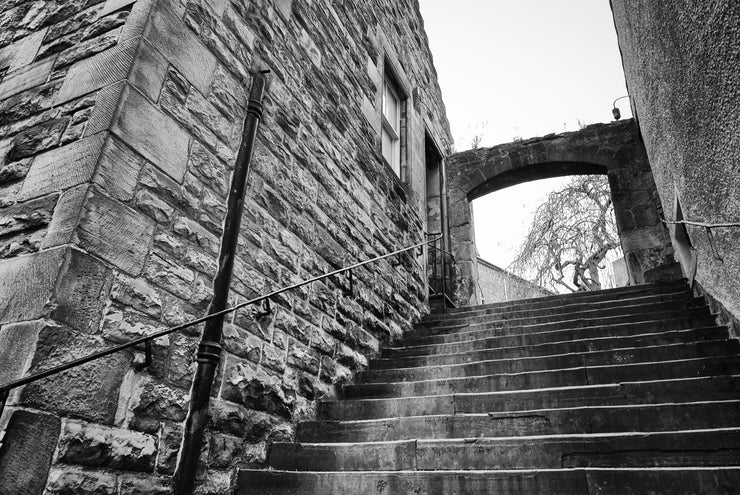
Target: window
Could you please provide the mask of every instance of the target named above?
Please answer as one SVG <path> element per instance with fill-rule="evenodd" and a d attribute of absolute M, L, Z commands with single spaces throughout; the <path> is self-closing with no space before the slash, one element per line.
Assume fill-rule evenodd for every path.
<path fill-rule="evenodd" d="M 382 127 L 381 131 L 382 145 L 382 155 L 398 177 L 401 177 L 401 120 L 402 100 L 399 93 L 397 83 L 386 74 L 383 84 L 382 101 Z"/>

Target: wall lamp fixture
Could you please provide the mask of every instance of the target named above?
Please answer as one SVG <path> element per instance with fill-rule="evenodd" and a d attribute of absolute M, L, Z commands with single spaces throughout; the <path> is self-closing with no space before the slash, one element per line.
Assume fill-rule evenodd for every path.
<path fill-rule="evenodd" d="M 620 120 L 621 118 L 621 113 L 619 109 L 616 105 L 617 101 L 618 101 L 625 98 L 629 98 L 629 95 L 625 95 L 616 99 L 613 104 L 613 106 L 612 113 L 615 120 Z"/>

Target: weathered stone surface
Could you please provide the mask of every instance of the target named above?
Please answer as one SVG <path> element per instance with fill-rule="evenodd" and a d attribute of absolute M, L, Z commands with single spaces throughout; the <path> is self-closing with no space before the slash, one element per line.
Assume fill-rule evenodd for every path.
<path fill-rule="evenodd" d="M 0 84 L 0 100 L 4 99 L 46 82 L 51 72 L 55 60 L 52 58 L 27 66 L 6 75 Z"/>
<path fill-rule="evenodd" d="M 115 137 L 111 135 L 102 148 L 96 172 L 93 181 L 116 199 L 126 202 L 132 198 L 137 184 L 137 179 L 143 165 L 143 159 L 132 151 L 129 147 Z"/>
<path fill-rule="evenodd" d="M 119 302 L 151 316 L 155 318 L 161 317 L 162 313 L 162 301 L 159 292 L 141 280 L 119 274 L 116 278 L 111 291 L 111 298 Z"/>
<path fill-rule="evenodd" d="M 106 260 L 115 266 L 131 274 L 137 274 L 141 272 L 154 234 L 154 226 L 152 222 L 130 208 L 115 200 L 109 198 L 94 188 L 92 188 L 80 217 L 77 232 L 80 246 Z"/>
<path fill-rule="evenodd" d="M 55 307 L 51 314 L 55 319 L 83 332 L 92 333 L 97 331 L 105 303 L 105 297 L 110 289 L 112 274 L 110 269 L 99 260 L 77 249 L 70 249 L 63 269 L 57 281 Z"/>
<path fill-rule="evenodd" d="M 50 378 L 27 385 L 23 390 L 20 400 L 22 404 L 70 415 L 105 424 L 113 423 L 118 403 L 118 389 L 130 364 L 131 355 L 121 352 L 72 369 Z M 98 339 L 88 336 L 83 336 L 61 326 L 48 324 L 40 329 L 36 353 L 29 371 L 32 373 L 48 367 L 63 364 L 109 346 Z"/>
<path fill-rule="evenodd" d="M 57 466 L 51 469 L 46 487 L 45 494 L 54 495 L 116 495 L 117 491 L 117 478 L 114 473 L 91 470 L 80 469 L 67 466 Z"/>
<path fill-rule="evenodd" d="M 156 442 L 153 436 L 121 429 L 109 428 L 67 420 L 64 425 L 59 442 L 57 456 L 60 462 L 91 467 L 99 467 L 132 471 L 140 471 L 149 472 L 153 471 L 156 457 Z"/>
<path fill-rule="evenodd" d="M 295 403 L 295 391 L 283 386 L 281 380 L 274 376 L 267 373 L 258 367 L 233 359 L 228 359 L 224 375 L 224 382 L 222 388 L 222 397 L 229 400 L 256 410 L 278 415 L 290 419 Z"/>
<path fill-rule="evenodd" d="M 58 145 L 65 130 L 69 124 L 69 120 L 65 118 L 59 118 L 50 120 L 25 130 L 15 135 L 10 148 L 5 156 L 5 161 L 9 163 L 24 158 L 35 155 L 41 152 Z"/>
<path fill-rule="evenodd" d="M 111 124 L 111 131 L 123 141 L 174 179 L 181 182 L 186 168 L 190 137 L 187 133 L 170 118 L 159 110 L 152 104 L 137 90 L 128 87 L 123 90 L 122 100 L 116 115 Z M 167 140 L 158 137 L 167 135 Z"/>
<path fill-rule="evenodd" d="M 135 415 L 145 417 L 179 422 L 184 420 L 187 412 L 187 392 L 153 381 L 147 381 L 141 388 L 138 394 L 137 400 L 132 409 Z"/>
<path fill-rule="evenodd" d="M 17 204 L 8 208 L 0 209 L 0 236 L 6 236 L 27 230 L 34 230 L 43 227 L 48 224 L 50 220 L 59 195 L 53 194 L 45 197 Z"/>
<path fill-rule="evenodd" d="M 50 300 L 53 292 L 55 282 L 65 256 L 66 249 L 61 248 L 19 257 L 14 259 L 0 261 L 0 280 L 4 280 L 0 287 L 0 323 L 23 321 L 36 319 L 48 313 Z"/>
<path fill-rule="evenodd" d="M 166 495 L 170 494 L 172 490 L 171 485 L 171 481 L 169 477 L 135 476 L 129 475 L 119 476 L 120 482 L 120 487 L 117 495 Z"/>
<path fill-rule="evenodd" d="M 21 410 L 16 410 L 12 414 L 3 438 L 3 443 L 0 449 L 0 493 L 6 494 L 33 495 L 43 491 L 61 428 L 61 422 L 59 418 L 50 415 Z"/>

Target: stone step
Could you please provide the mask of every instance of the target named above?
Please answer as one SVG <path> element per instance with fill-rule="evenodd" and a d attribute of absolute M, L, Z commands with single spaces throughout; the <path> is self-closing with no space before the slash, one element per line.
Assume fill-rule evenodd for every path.
<path fill-rule="evenodd" d="M 534 371 L 566 369 L 580 367 L 615 365 L 631 363 L 669 361 L 714 356 L 740 356 L 740 341 L 725 339 L 705 342 L 668 344 L 657 346 L 644 346 L 541 356 L 504 358 L 458 364 L 395 368 L 365 371 L 357 374 L 356 381 L 360 383 L 374 383 L 407 382 L 481 376 L 493 374 L 507 374 Z"/>
<path fill-rule="evenodd" d="M 446 354 L 501 347 L 528 346 L 546 343 L 581 340 L 594 338 L 631 336 L 652 333 L 668 332 L 716 326 L 715 318 L 707 316 L 698 318 L 648 321 L 636 323 L 624 323 L 605 326 L 584 327 L 527 333 L 527 329 L 486 331 L 470 335 L 452 335 L 428 337 L 422 340 L 410 340 L 384 351 L 383 356 L 398 356 Z"/>
<path fill-rule="evenodd" d="M 636 314 L 599 318 L 582 318 L 550 323 L 526 324 L 519 324 L 515 322 L 498 322 L 494 324 L 479 324 L 462 327 L 450 328 L 448 332 L 433 335 L 411 336 L 403 340 L 406 345 L 444 344 L 496 336 L 530 334 L 568 329 L 587 328 L 592 328 L 632 323 L 639 324 L 651 323 L 659 329 L 668 324 L 689 324 L 688 328 L 695 327 L 710 326 L 716 323 L 716 318 L 709 312 L 708 307 L 704 306 L 699 308 L 689 308 L 678 310 Z"/>
<path fill-rule="evenodd" d="M 679 303 L 694 300 L 694 294 L 688 288 L 684 287 L 679 290 L 662 294 L 643 296 L 639 295 L 630 298 L 590 302 L 571 302 L 563 301 L 559 304 L 547 307 L 529 307 L 536 299 L 526 300 L 517 306 L 513 306 L 507 309 L 483 309 L 479 306 L 463 308 L 467 311 L 451 314 L 429 315 L 422 318 L 421 327 L 429 328 L 440 325 L 451 325 L 455 322 L 466 323 L 468 319 L 475 319 L 481 317 L 485 317 L 493 319 L 514 317 L 512 315 L 527 316 L 560 315 L 583 311 L 594 311 L 618 309 L 625 306 L 642 305 L 647 306 L 659 303 Z"/>
<path fill-rule="evenodd" d="M 740 374 L 740 356 L 729 357 L 705 357 L 690 359 L 629 364 L 584 366 L 562 369 L 491 374 L 480 376 L 425 380 L 396 383 L 375 383 L 344 385 L 342 388 L 344 398 L 356 398 L 408 397 L 462 393 L 477 393 L 495 391 L 506 391 L 560 387 L 580 385 L 618 383 L 625 381 L 635 381 L 722 375 Z"/>
<path fill-rule="evenodd" d="M 740 427 L 740 400 L 704 402 L 567 408 L 509 412 L 400 417 L 369 420 L 343 421 L 330 420 L 301 422 L 297 427 L 296 441 L 314 443 L 379 442 L 419 439 L 440 439 L 590 433 L 653 432 L 691 429 L 710 429 Z"/>
<path fill-rule="evenodd" d="M 700 298 L 688 298 L 684 296 L 678 299 L 663 301 L 657 299 L 650 302 L 639 300 L 619 301 L 608 307 L 595 309 L 589 305 L 578 305 L 578 309 L 562 308 L 533 311 L 525 311 L 505 313 L 498 315 L 470 315 L 463 318 L 450 318 L 424 323 L 408 335 L 413 336 L 435 335 L 448 332 L 452 329 L 468 325 L 492 325 L 500 323 L 506 323 L 526 325 L 586 318 L 600 318 L 672 311 L 690 308 L 706 307 L 705 301 Z"/>
<path fill-rule="evenodd" d="M 465 307 L 448 309 L 444 315 L 428 315 L 422 322 L 440 317 L 454 317 L 461 314 L 466 314 L 471 312 L 492 310 L 509 311 L 515 311 L 520 308 L 549 308 L 572 304 L 589 303 L 597 303 L 607 301 L 616 301 L 683 291 L 690 291 L 685 280 L 653 284 L 646 284 L 596 291 L 565 294 L 495 303 L 470 307 Z"/>
<path fill-rule="evenodd" d="M 269 463 L 274 469 L 304 471 L 359 471 L 378 470 L 383 471 L 412 470 L 429 471 L 445 469 L 459 470 L 502 469 L 547 469 L 589 467 L 599 468 L 709 466 L 740 466 L 740 428 L 721 429 L 660 432 L 642 432 L 564 435 L 549 435 L 491 438 L 410 440 L 390 442 L 338 443 L 273 443 L 269 453 Z"/>
<path fill-rule="evenodd" d="M 728 331 L 726 327 L 713 326 L 704 328 L 656 333 L 650 333 L 619 337 L 611 336 L 578 340 L 568 340 L 523 346 L 480 348 L 471 351 L 456 353 L 424 355 L 412 355 L 413 348 L 402 348 L 390 349 L 383 353 L 389 357 L 370 360 L 369 369 L 374 370 L 408 367 L 448 365 L 495 359 L 542 356 L 644 346 L 650 346 L 727 339 Z M 409 350 L 409 356 L 403 356 L 405 350 Z"/>
<path fill-rule="evenodd" d="M 592 406 L 645 405 L 678 402 L 724 401 L 740 399 L 740 375 L 725 376 L 710 376 L 670 379 L 651 379 L 613 384 L 585 385 L 538 389 L 465 394 L 454 394 L 414 397 L 320 401 L 318 405 L 318 418 L 328 420 L 358 420 L 431 415 L 445 415 L 467 413 L 511 412 L 533 410 L 557 409 Z"/>
<path fill-rule="evenodd" d="M 735 487 L 740 486 L 740 468 L 683 468 L 575 469 L 534 470 L 440 471 L 428 472 L 416 471 L 374 472 L 313 472 L 241 470 L 238 475 L 236 495 L 301 495 L 310 494 L 333 495 L 442 495 L 455 494 L 478 495 L 510 495 L 533 494 L 568 495 L 659 495 L 732 494 Z"/>

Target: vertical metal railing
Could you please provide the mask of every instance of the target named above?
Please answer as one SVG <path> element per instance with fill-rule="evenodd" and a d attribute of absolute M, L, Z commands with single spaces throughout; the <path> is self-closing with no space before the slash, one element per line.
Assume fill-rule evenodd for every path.
<path fill-rule="evenodd" d="M 443 236 L 439 233 L 431 233 L 426 236 L 438 238 L 435 242 L 431 242 L 428 247 L 428 259 L 427 264 L 428 280 L 428 284 L 431 296 L 442 296 L 445 300 L 445 308 L 448 299 L 452 303 L 453 297 L 454 280 L 456 269 L 456 261 L 453 255 L 443 248 Z"/>

